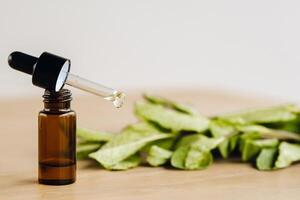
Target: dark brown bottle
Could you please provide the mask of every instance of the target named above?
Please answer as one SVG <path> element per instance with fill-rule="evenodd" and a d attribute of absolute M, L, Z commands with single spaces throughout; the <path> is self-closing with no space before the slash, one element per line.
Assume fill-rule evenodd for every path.
<path fill-rule="evenodd" d="M 38 147 L 39 153 L 39 183 L 53 185 L 62 185 L 74 183 L 76 179 L 76 116 L 75 112 L 71 110 L 70 105 L 72 99 L 70 90 L 63 89 L 57 92 L 46 90 L 43 96 L 44 98 L 44 109 L 39 114 L 39 133 L 38 137 L 39 143 Z"/>

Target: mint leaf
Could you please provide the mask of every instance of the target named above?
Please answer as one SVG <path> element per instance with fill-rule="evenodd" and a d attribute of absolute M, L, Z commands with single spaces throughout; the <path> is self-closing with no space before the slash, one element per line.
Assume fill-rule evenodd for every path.
<path fill-rule="evenodd" d="M 190 149 L 190 146 L 182 146 L 178 148 L 177 148 L 173 154 L 171 158 L 171 165 L 176 168 L 182 169 L 186 169 L 185 165 L 185 161 L 187 156 Z"/>
<path fill-rule="evenodd" d="M 285 122 L 281 122 L 269 124 L 265 124 L 265 126 L 270 127 L 268 128 L 283 130 L 296 133 L 300 133 L 300 121 L 299 114 L 298 112 L 297 118 L 296 120 Z"/>
<path fill-rule="evenodd" d="M 243 161 L 247 161 L 251 159 L 259 153 L 262 148 L 274 148 L 278 145 L 279 141 L 276 139 L 258 139 L 254 140 L 250 139 L 247 139 L 244 144 L 242 150 L 242 159 Z"/>
<path fill-rule="evenodd" d="M 138 123 L 130 125 L 126 127 L 125 128 L 123 131 L 127 131 L 142 132 L 164 132 L 162 131 L 157 127 L 152 124 L 145 122 L 138 122 Z"/>
<path fill-rule="evenodd" d="M 300 145 L 298 144 L 294 144 L 286 142 L 281 142 L 279 146 L 279 154 L 277 159 L 275 163 L 275 167 L 278 168 L 284 168 L 290 166 L 293 162 L 300 161 Z"/>
<path fill-rule="evenodd" d="M 78 145 L 77 143 L 76 153 L 77 155 L 77 159 L 83 159 L 88 158 L 88 155 L 93 152 L 98 150 L 101 146 L 101 144 L 100 143 L 96 144 L 98 143 L 80 143 Z"/>
<path fill-rule="evenodd" d="M 106 142 L 110 140 L 114 135 L 115 134 L 110 133 L 97 131 L 89 129 L 83 128 L 77 128 L 77 129 L 76 133 L 78 138 L 83 141 L 90 142 Z"/>
<path fill-rule="evenodd" d="M 176 168 L 181 169 L 194 170 L 199 169 L 203 169 L 207 168 L 211 163 L 212 165 L 213 158 L 210 152 L 208 151 L 203 151 L 200 149 L 196 147 L 190 146 L 181 146 L 174 152 L 171 158 L 171 165 Z"/>
<path fill-rule="evenodd" d="M 138 123 L 127 126 L 123 131 L 125 132 L 128 131 L 138 132 L 157 133 L 161 133 L 168 134 L 171 132 L 167 133 L 165 131 L 160 129 L 156 126 L 152 124 L 145 122 L 138 122 Z M 171 148 L 172 144 L 173 145 L 176 134 L 173 134 L 173 137 L 156 141 L 149 143 L 140 150 L 143 152 L 149 152 L 150 149 L 152 145 L 154 145 L 167 149 Z"/>
<path fill-rule="evenodd" d="M 229 152 L 233 152 L 236 148 L 238 146 L 239 136 L 240 135 L 236 135 L 232 136 L 229 140 Z"/>
<path fill-rule="evenodd" d="M 173 135 L 172 133 L 173 137 L 159 140 L 157 141 L 151 142 L 149 143 L 140 150 L 141 154 L 142 153 L 148 154 L 152 146 L 154 145 L 164 149 L 169 150 L 173 147 L 177 135 Z"/>
<path fill-rule="evenodd" d="M 159 166 L 164 164 L 170 159 L 172 155 L 172 151 L 170 151 L 168 150 L 155 145 L 152 145 L 148 153 L 147 160 L 148 163 L 152 166 Z"/>
<path fill-rule="evenodd" d="M 249 160 L 258 154 L 260 150 L 260 147 L 257 146 L 252 143 L 253 140 L 252 140 L 249 139 L 244 142 L 243 147 L 241 151 L 242 155 L 242 159 L 243 161 L 247 161 Z"/>
<path fill-rule="evenodd" d="M 133 155 L 126 159 L 120 162 L 108 167 L 107 169 L 112 170 L 125 170 L 130 169 L 136 167 L 140 164 L 141 160 L 140 156 L 136 154 L 134 155 Z"/>
<path fill-rule="evenodd" d="M 146 145 L 151 142 L 163 139 L 172 137 L 172 135 L 168 134 L 155 133 L 145 132 L 140 132 L 126 131 L 117 135 L 96 152 L 89 154 L 90 157 L 96 160 L 100 163 L 106 168 L 110 169 L 110 168 L 131 156 Z"/>
<path fill-rule="evenodd" d="M 268 123 L 285 122 L 294 120 L 297 118 L 297 114 L 295 113 L 296 107 L 295 105 L 284 105 L 282 106 L 281 106 L 266 108 L 252 110 L 231 114 L 220 116 L 218 118 L 228 121 L 235 124 L 244 124 L 263 123 Z"/>
<path fill-rule="evenodd" d="M 236 126 L 239 131 L 247 133 L 256 133 L 262 137 L 265 138 L 276 138 L 282 140 L 291 140 L 300 141 L 300 136 L 299 134 L 283 130 L 276 130 L 264 127 L 265 126 L 259 125 L 248 125 L 244 126 Z"/>
<path fill-rule="evenodd" d="M 144 120 L 152 122 L 159 125 L 164 128 L 167 129 L 171 130 L 175 132 L 184 131 L 190 131 L 201 132 L 207 130 L 207 129 L 209 125 L 209 121 L 206 117 L 185 114 L 177 111 L 166 108 L 161 105 L 159 105 L 148 103 L 141 103 L 141 102 L 136 104 L 135 108 L 135 112 L 137 116 Z"/>
<path fill-rule="evenodd" d="M 273 169 L 275 160 L 276 160 L 277 148 L 265 148 L 261 150 L 261 151 L 256 159 L 256 167 L 260 170 L 271 170 Z"/>
<path fill-rule="evenodd" d="M 237 131 L 234 126 L 226 122 L 218 120 L 212 120 L 209 127 L 211 132 L 214 137 L 219 137 L 223 136 L 232 135 L 232 134 L 237 132 Z"/>
<path fill-rule="evenodd" d="M 237 134 L 238 132 L 235 128 L 235 127 L 230 124 L 223 121 L 218 120 L 214 120 L 212 121 L 211 121 L 209 129 L 214 137 L 224 137 L 232 135 L 231 137 L 224 139 L 224 141 L 223 142 L 219 144 L 218 148 L 223 158 L 227 158 L 230 152 L 232 152 L 235 148 L 237 144 L 237 139 L 239 138 L 235 135 L 233 134 Z"/>
<path fill-rule="evenodd" d="M 210 151 L 215 148 L 222 142 L 223 142 L 225 138 L 224 137 L 216 138 L 209 138 L 203 135 L 190 135 L 192 136 L 187 136 L 182 138 L 176 146 L 177 147 L 171 158 L 171 165 L 176 168 L 183 169 L 193 170 L 198 169 L 203 169 L 207 167 L 211 164 L 212 164 L 213 159 L 212 155 Z"/>
<path fill-rule="evenodd" d="M 196 146 L 201 150 L 205 151 L 209 151 L 217 147 L 220 143 L 224 141 L 225 138 L 224 137 L 214 138 L 210 138 L 206 136 L 198 134 L 194 134 L 196 135 L 191 135 L 183 137 L 178 143 L 175 148 L 178 148 L 182 146 Z"/>
<path fill-rule="evenodd" d="M 208 151 L 203 151 L 200 149 L 194 146 L 191 146 L 187 154 L 185 161 L 185 169 L 194 170 L 200 169 L 204 169 L 208 167 L 208 166 L 212 164 L 213 160 L 212 154 Z"/>
<path fill-rule="evenodd" d="M 239 139 L 239 151 L 242 153 L 246 142 L 247 140 L 260 139 L 262 138 L 260 134 L 256 132 L 247 132 L 243 134 L 242 134 Z"/>
<path fill-rule="evenodd" d="M 196 110 L 189 106 L 183 104 L 177 103 L 167 99 L 160 97 L 152 95 L 146 94 L 144 94 L 144 98 L 149 102 L 155 104 L 159 104 L 164 106 L 186 114 L 194 115 L 198 115 L 198 112 Z"/>

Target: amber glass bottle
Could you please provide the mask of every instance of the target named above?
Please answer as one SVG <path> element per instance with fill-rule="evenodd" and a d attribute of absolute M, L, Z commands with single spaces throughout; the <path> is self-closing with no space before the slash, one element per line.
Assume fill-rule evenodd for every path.
<path fill-rule="evenodd" d="M 71 110 L 70 106 L 71 98 L 71 90 L 63 89 L 57 92 L 46 90 L 43 96 L 44 98 L 44 109 L 39 114 L 39 133 L 38 138 L 39 142 L 38 146 L 39 154 L 39 183 L 54 185 L 63 185 L 75 182 L 76 176 L 76 116 L 75 112 Z"/>

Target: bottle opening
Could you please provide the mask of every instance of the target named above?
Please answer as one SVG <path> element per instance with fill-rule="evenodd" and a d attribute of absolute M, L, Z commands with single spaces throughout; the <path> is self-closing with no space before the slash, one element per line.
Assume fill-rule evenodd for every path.
<path fill-rule="evenodd" d="M 70 90 L 66 89 L 61 89 L 60 91 L 56 92 L 57 91 L 45 90 L 43 97 L 44 98 L 44 102 L 53 103 L 57 102 L 58 103 L 62 102 L 71 101 L 72 99 L 72 95 Z"/>

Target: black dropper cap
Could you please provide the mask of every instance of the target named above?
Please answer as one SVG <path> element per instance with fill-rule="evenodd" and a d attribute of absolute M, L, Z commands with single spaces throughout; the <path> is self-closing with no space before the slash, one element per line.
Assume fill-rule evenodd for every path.
<path fill-rule="evenodd" d="M 47 52 L 42 53 L 39 58 L 20 52 L 16 51 L 9 55 L 8 60 L 9 65 L 14 69 L 32 75 L 32 83 L 37 86 L 48 90 L 59 91 L 64 85 L 71 67 L 71 63 L 69 59 L 63 58 Z"/>

